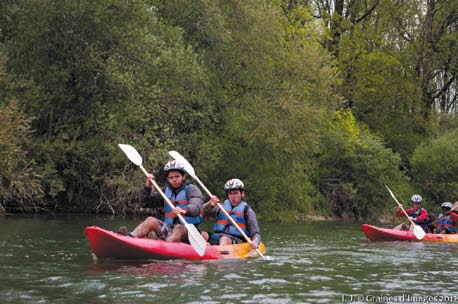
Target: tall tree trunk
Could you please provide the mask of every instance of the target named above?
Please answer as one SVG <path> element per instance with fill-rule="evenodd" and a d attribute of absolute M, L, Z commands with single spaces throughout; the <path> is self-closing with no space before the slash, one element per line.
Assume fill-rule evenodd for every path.
<path fill-rule="evenodd" d="M 436 6 L 436 0 L 427 0 L 427 10 L 425 18 L 424 27 L 423 25 L 422 49 L 420 70 L 420 74 L 422 94 L 422 103 L 421 107 L 422 115 L 426 118 L 428 117 L 429 113 L 432 109 L 434 102 L 432 85 L 434 76 L 434 63 L 432 59 L 432 56 L 434 44 L 433 31 L 434 31 L 433 26 L 434 15 Z"/>
<path fill-rule="evenodd" d="M 343 19 L 344 0 L 334 0 L 334 6 L 335 10 L 332 14 L 330 26 L 331 38 L 329 44 L 328 50 L 338 59 L 339 52 L 338 47 L 341 35 L 342 35 L 342 30 L 341 23 Z"/>

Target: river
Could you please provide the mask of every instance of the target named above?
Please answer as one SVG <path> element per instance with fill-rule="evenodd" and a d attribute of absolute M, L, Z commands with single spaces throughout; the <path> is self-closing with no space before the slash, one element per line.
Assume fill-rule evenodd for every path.
<path fill-rule="evenodd" d="M 55 217 L 0 216 L 0 295 L 2 303 L 341 303 L 458 303 L 458 275 L 457 266 L 458 244 L 438 244 L 395 242 L 375 243 L 366 241 L 358 223 L 322 222 L 294 224 L 260 223 L 264 242 L 267 248 L 266 258 L 224 261 L 141 261 L 137 262 L 97 260 L 93 258 L 89 244 L 83 234 L 84 227 L 94 225 L 113 230 L 122 225 L 128 225 L 131 229 L 139 220 L 68 215 Z"/>

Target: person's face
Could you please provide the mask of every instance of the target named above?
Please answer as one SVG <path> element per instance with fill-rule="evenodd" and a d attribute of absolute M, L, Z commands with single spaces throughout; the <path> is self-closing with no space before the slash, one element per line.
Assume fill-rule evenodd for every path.
<path fill-rule="evenodd" d="M 413 210 L 416 211 L 420 209 L 421 204 L 419 203 L 414 203 L 416 202 L 412 203 Z"/>
<path fill-rule="evenodd" d="M 167 178 L 169 185 L 173 187 L 173 188 L 177 188 L 180 187 L 183 182 L 184 177 L 180 172 L 176 171 L 170 171 L 168 174 Z"/>
<path fill-rule="evenodd" d="M 243 195 L 241 191 L 237 189 L 235 190 L 229 190 L 228 193 L 228 198 L 232 205 L 234 206 L 240 203 L 243 197 Z"/>

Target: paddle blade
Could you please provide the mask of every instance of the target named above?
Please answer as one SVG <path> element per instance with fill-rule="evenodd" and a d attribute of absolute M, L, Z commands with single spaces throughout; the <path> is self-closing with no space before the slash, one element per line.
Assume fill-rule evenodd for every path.
<path fill-rule="evenodd" d="M 194 169 L 190 163 L 179 153 L 176 151 L 169 151 L 169 155 L 171 156 L 177 161 L 183 164 L 187 173 L 194 178 L 196 178 L 195 170 Z"/>
<path fill-rule="evenodd" d="M 419 226 L 418 225 L 414 225 L 413 232 L 415 236 L 418 240 L 420 240 L 424 238 L 426 234 L 424 230 Z"/>
<path fill-rule="evenodd" d="M 453 211 L 458 210 L 458 201 L 454 203 L 450 211 Z"/>
<path fill-rule="evenodd" d="M 203 256 L 206 250 L 207 244 L 206 242 L 200 233 L 194 225 L 186 223 L 185 226 L 188 232 L 188 238 L 190 242 L 191 245 L 198 254 L 199 256 Z"/>
<path fill-rule="evenodd" d="M 141 156 L 134 147 L 131 146 L 126 144 L 118 144 L 118 145 L 128 158 L 128 159 L 136 165 L 139 166 L 142 164 L 142 158 Z"/>

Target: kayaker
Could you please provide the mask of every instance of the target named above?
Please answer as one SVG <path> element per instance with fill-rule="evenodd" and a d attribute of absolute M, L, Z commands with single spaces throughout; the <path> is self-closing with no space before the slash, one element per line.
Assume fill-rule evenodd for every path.
<path fill-rule="evenodd" d="M 261 236 L 255 212 L 244 200 L 244 183 L 239 179 L 235 178 L 227 181 L 224 187 L 226 194 L 226 199 L 222 204 L 222 206 L 245 234 L 252 240 L 250 245 L 253 249 L 257 249 L 261 241 Z M 203 208 L 205 216 L 217 218 L 217 221 L 209 238 L 210 245 L 225 245 L 242 243 L 247 241 L 236 227 L 232 223 L 220 209 L 217 205 L 219 201 L 218 196 L 214 196 L 205 204 Z"/>
<path fill-rule="evenodd" d="M 405 210 L 411 220 L 416 224 L 423 228 L 423 229 L 427 234 L 429 231 L 429 226 L 430 222 L 428 217 L 428 213 L 426 209 L 421 207 L 422 197 L 418 194 L 414 194 L 411 198 L 411 203 L 412 203 L 411 207 Z M 408 224 L 403 223 L 392 229 L 396 230 L 409 230 L 414 228 Z M 401 208 L 398 205 L 396 212 L 396 217 L 405 217 L 405 215 Z"/>
<path fill-rule="evenodd" d="M 457 232 L 455 226 L 454 228 L 453 223 L 454 221 L 458 221 L 458 214 L 451 212 L 452 207 L 452 203 L 448 202 L 445 202 L 441 204 L 442 211 L 438 216 L 436 226 L 435 224 L 436 229 L 436 233 L 443 234 L 454 234 Z"/>
<path fill-rule="evenodd" d="M 142 208 L 162 209 L 165 215 L 164 221 L 152 216 L 148 217 L 131 232 L 129 232 L 126 226 L 120 227 L 116 232 L 134 237 L 145 237 L 164 240 L 172 242 L 177 242 L 181 241 L 188 242 L 186 229 L 179 221 L 177 214 L 181 214 L 187 223 L 196 225 L 198 227 L 203 218 L 202 207 L 204 203 L 204 199 L 201 190 L 196 186 L 191 184 L 187 181 L 183 164 L 175 160 L 168 161 L 163 169 L 167 178 L 167 184 L 163 191 L 169 200 L 174 204 L 175 208 L 172 209 L 169 205 L 165 203 L 164 198 L 152 186 L 152 181 L 155 177 L 150 173 L 147 178 L 141 194 Z"/>

